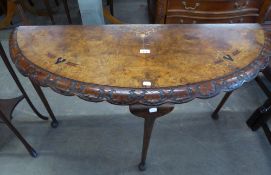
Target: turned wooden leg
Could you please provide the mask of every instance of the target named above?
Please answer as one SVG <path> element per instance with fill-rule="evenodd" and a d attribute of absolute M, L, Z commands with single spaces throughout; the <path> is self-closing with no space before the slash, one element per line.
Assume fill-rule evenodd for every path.
<path fill-rule="evenodd" d="M 216 120 L 220 117 L 219 116 L 218 114 L 220 110 L 223 106 L 232 93 L 234 91 L 229 91 L 231 92 L 226 92 L 225 96 L 223 98 L 215 110 L 212 114 L 213 115 L 211 115 L 214 120 Z"/>
<path fill-rule="evenodd" d="M 169 113 L 174 109 L 174 105 L 172 104 L 167 104 L 157 107 L 151 107 L 140 105 L 130 105 L 129 110 L 130 108 L 130 112 L 136 116 L 143 118 L 144 118 L 144 130 L 143 145 L 142 150 L 141 161 L 138 166 L 139 170 L 142 171 L 146 170 L 146 162 L 147 154 L 151 137 L 152 132 L 155 120 L 159 117 L 165 116 L 165 115 Z"/>

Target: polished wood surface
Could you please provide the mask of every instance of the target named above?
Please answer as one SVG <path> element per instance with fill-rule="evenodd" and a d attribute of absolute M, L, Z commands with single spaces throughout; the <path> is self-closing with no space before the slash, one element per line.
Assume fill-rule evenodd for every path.
<path fill-rule="evenodd" d="M 152 16 L 153 22 L 158 23 L 176 24 L 183 23 L 181 24 L 194 23 L 257 23 L 262 23 L 265 21 L 266 13 L 270 4 L 270 0 L 149 0 L 149 9 Z"/>
<path fill-rule="evenodd" d="M 196 98 L 210 98 L 222 91 L 231 91 L 238 88 L 256 77 L 260 70 L 264 69 L 268 64 L 271 53 L 271 36 L 270 27 L 265 27 L 255 24 L 233 25 L 142 25 L 74 26 L 19 27 L 10 36 L 10 53 L 13 61 L 22 74 L 30 78 L 32 83 L 37 91 L 42 97 L 42 101 L 49 105 L 39 86 L 50 87 L 57 92 L 64 95 L 75 95 L 85 100 L 96 102 L 106 101 L 118 105 L 129 105 L 130 112 L 136 116 L 144 118 L 144 134 L 141 160 L 137 168 L 142 171 L 146 169 L 146 160 L 152 131 L 156 118 L 161 117 L 171 112 L 174 108 L 174 104 L 187 102 Z"/>
<path fill-rule="evenodd" d="M 154 87 L 165 87 L 183 85 L 209 80 L 224 76 L 251 63 L 259 54 L 264 44 L 264 33 L 259 26 L 241 26 L 232 28 L 232 26 L 222 26 L 204 25 L 199 27 L 183 26 L 127 26 L 115 27 L 117 26 L 91 27 L 22 27 L 18 28 L 17 35 L 18 45 L 28 59 L 34 64 L 60 76 L 88 83 L 121 87 L 143 88 L 142 80 L 151 81 Z M 145 37 L 145 47 L 152 52 L 149 54 L 140 54 L 140 49 L 144 48 L 141 35 L 149 35 Z M 241 52 L 234 57 L 234 61 L 227 61 L 222 57 L 237 52 Z M 59 57 L 66 59 L 66 64 L 54 64 Z M 221 35 L 221 33 L 227 33 L 227 35 Z"/>
<path fill-rule="evenodd" d="M 106 26 L 55 26 L 33 27 L 19 27 L 11 36 L 10 44 L 11 56 L 19 69 L 26 75 L 30 76 L 44 86 L 49 86 L 58 91 L 71 95 L 78 95 L 82 98 L 95 101 L 108 100 L 112 103 L 130 104 L 135 103 L 158 104 L 167 102 L 180 103 L 186 100 L 190 100 L 196 97 L 205 98 L 218 94 L 222 90 L 227 91 L 237 88 L 254 77 L 267 63 L 267 50 L 269 50 L 269 36 L 260 25 L 255 24 L 233 25 L 126 25 L 116 26 L 112 25 Z M 149 49 L 150 53 L 140 53 L 141 49 Z M 147 88 L 143 83 L 151 83 Z"/>

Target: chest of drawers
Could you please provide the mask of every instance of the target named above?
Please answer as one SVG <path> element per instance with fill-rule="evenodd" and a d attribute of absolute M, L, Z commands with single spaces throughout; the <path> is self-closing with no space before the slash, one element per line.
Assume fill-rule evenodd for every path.
<path fill-rule="evenodd" d="M 165 24 L 192 23 L 257 23 L 263 23 L 269 6 L 271 1 L 269 0 L 148 0 L 150 16 L 152 17 L 152 22 Z"/>

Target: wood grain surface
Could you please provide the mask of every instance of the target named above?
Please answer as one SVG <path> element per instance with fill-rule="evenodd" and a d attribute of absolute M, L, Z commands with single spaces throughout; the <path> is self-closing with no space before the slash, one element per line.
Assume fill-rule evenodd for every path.
<path fill-rule="evenodd" d="M 245 82 L 254 78 L 258 72 L 267 65 L 269 53 L 269 35 L 259 24 L 242 24 L 236 25 L 226 24 L 200 25 L 125 25 L 117 26 L 113 25 L 99 26 L 57 26 L 19 27 L 12 34 L 10 44 L 11 56 L 19 69 L 25 75 L 31 77 L 44 86 L 48 86 L 67 95 L 76 95 L 91 101 L 101 101 L 106 100 L 115 104 L 140 103 L 153 105 L 167 102 L 180 103 L 197 97 L 206 98 L 218 94 L 221 90 L 228 91 L 239 87 Z M 174 90 L 183 92 L 174 96 Z M 142 82 L 147 82 L 152 85 L 147 87 Z M 139 53 L 143 51 L 151 53 Z"/>

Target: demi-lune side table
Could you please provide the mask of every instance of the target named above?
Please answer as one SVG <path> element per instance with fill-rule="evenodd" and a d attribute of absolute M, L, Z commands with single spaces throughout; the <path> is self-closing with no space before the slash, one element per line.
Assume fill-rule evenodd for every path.
<path fill-rule="evenodd" d="M 37 91 L 41 91 L 40 86 L 49 87 L 58 93 L 69 96 L 77 96 L 82 99 L 92 102 L 99 102 L 106 101 L 112 104 L 129 106 L 131 113 L 145 119 L 143 144 L 141 161 L 139 165 L 139 170 L 144 170 L 147 152 L 155 119 L 166 115 L 174 109 L 174 105 L 188 102 L 196 98 L 208 99 L 215 96 L 224 91 L 232 91 L 240 87 L 246 82 L 253 80 L 261 70 L 265 68 L 268 63 L 270 54 L 270 35 L 269 28 L 256 24 L 201 24 L 197 25 L 121 25 L 91 26 L 38 26 L 18 27 L 10 36 L 10 53 L 13 61 L 21 73 L 32 81 Z"/>

